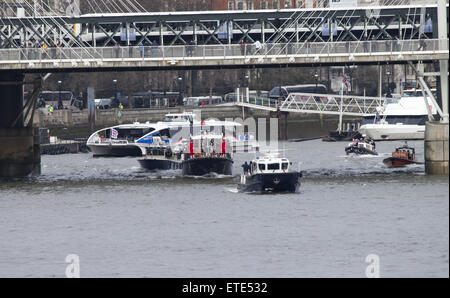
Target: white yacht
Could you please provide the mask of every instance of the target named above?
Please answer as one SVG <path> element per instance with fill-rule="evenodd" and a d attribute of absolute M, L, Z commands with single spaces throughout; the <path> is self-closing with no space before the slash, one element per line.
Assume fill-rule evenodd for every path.
<path fill-rule="evenodd" d="M 423 95 L 421 90 L 412 89 L 404 91 L 404 94 L 399 98 L 395 98 L 387 100 L 384 106 L 379 108 L 377 114 L 375 114 L 364 117 L 359 132 L 374 140 L 393 140 L 424 139 L 425 127 L 425 122 L 428 121 L 428 114 Z M 437 114 L 437 110 L 431 99 L 427 96 L 427 104 L 435 118 Z"/>

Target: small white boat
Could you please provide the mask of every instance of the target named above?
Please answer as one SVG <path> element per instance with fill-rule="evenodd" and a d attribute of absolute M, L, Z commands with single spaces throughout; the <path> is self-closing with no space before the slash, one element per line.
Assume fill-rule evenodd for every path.
<path fill-rule="evenodd" d="M 376 153 L 375 142 L 372 140 L 367 139 L 361 140 L 356 140 L 356 139 L 352 141 L 354 142 L 349 143 L 347 147 L 346 146 L 345 151 L 347 155 L 352 153 L 358 155 L 378 155 L 377 151 Z"/>

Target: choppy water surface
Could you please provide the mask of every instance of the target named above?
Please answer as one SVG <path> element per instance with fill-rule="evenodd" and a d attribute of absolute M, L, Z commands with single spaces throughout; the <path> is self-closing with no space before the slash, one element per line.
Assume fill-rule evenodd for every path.
<path fill-rule="evenodd" d="M 449 178 L 425 176 L 423 165 L 396 170 L 386 168 L 382 162 L 400 142 L 378 142 L 377 148 L 381 155 L 377 157 L 347 157 L 344 152 L 345 143 L 324 143 L 319 140 L 299 143 L 284 143 L 285 153 L 295 165 L 299 162 L 304 173 L 300 192 L 295 194 L 239 194 L 236 190 L 241 163 L 253 155 L 241 154 L 235 156 L 234 177 L 200 178 L 182 178 L 178 171 L 151 173 L 141 170 L 135 158 L 92 158 L 90 154 L 43 156 L 41 177 L 0 182 L 0 276 L 27 277 L 64 276 L 66 268 L 65 257 L 69 254 L 80 255 L 82 277 L 311 277 L 365 277 L 367 254 L 379 254 L 382 277 L 449 276 Z M 409 142 L 418 150 L 418 159 L 423 161 L 423 142 Z"/>

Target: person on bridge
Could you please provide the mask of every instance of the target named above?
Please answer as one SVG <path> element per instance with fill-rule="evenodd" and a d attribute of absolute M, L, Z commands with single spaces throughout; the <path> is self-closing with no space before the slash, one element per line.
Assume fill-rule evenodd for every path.
<path fill-rule="evenodd" d="M 368 52 L 369 51 L 368 48 L 368 37 L 366 31 L 363 36 L 363 44 L 364 52 Z"/>
<path fill-rule="evenodd" d="M 246 53 L 246 45 L 244 39 L 243 39 L 238 43 L 240 44 L 240 48 L 241 54 L 243 57 Z"/>
<path fill-rule="evenodd" d="M 266 43 L 267 47 L 267 54 L 269 54 L 270 56 L 271 49 L 273 45 L 273 43 L 269 38 L 269 41 L 268 39 Z"/>
<path fill-rule="evenodd" d="M 49 112 L 52 116 L 54 109 L 54 108 L 52 104 L 51 104 L 48 109 Z"/>
<path fill-rule="evenodd" d="M 114 46 L 114 47 L 116 58 L 119 58 L 120 51 L 120 47 L 118 42 L 116 42 Z"/>
<path fill-rule="evenodd" d="M 258 54 L 260 51 L 262 47 L 262 45 L 259 40 L 256 40 L 254 43 L 254 47 L 255 49 L 254 54 Z"/>
<path fill-rule="evenodd" d="M 139 43 L 139 47 L 140 57 L 143 58 L 144 56 L 144 47 L 142 41 Z"/>
<path fill-rule="evenodd" d="M 426 49 L 425 36 L 423 32 L 420 36 L 419 45 L 418 51 L 425 51 Z"/>
<path fill-rule="evenodd" d="M 48 58 L 47 55 L 47 45 L 45 41 L 42 43 L 42 58 L 44 59 Z"/>
<path fill-rule="evenodd" d="M 154 40 L 151 45 L 151 49 L 152 57 L 156 57 L 158 53 L 158 49 L 159 45 L 157 41 L 155 40 Z"/>
<path fill-rule="evenodd" d="M 372 35 L 371 40 L 372 47 L 371 48 L 372 52 L 376 52 L 377 50 L 376 38 L 375 35 Z"/>

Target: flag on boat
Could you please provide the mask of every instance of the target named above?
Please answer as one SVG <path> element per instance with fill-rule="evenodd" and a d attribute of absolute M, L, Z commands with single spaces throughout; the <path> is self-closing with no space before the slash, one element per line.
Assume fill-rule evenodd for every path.
<path fill-rule="evenodd" d="M 350 88 L 350 84 L 347 79 L 344 73 L 342 75 L 343 79 L 343 83 L 344 83 L 348 91 Z"/>
<path fill-rule="evenodd" d="M 117 139 L 118 137 L 118 131 L 116 129 L 112 128 L 111 129 L 111 138 L 113 139 Z"/>

